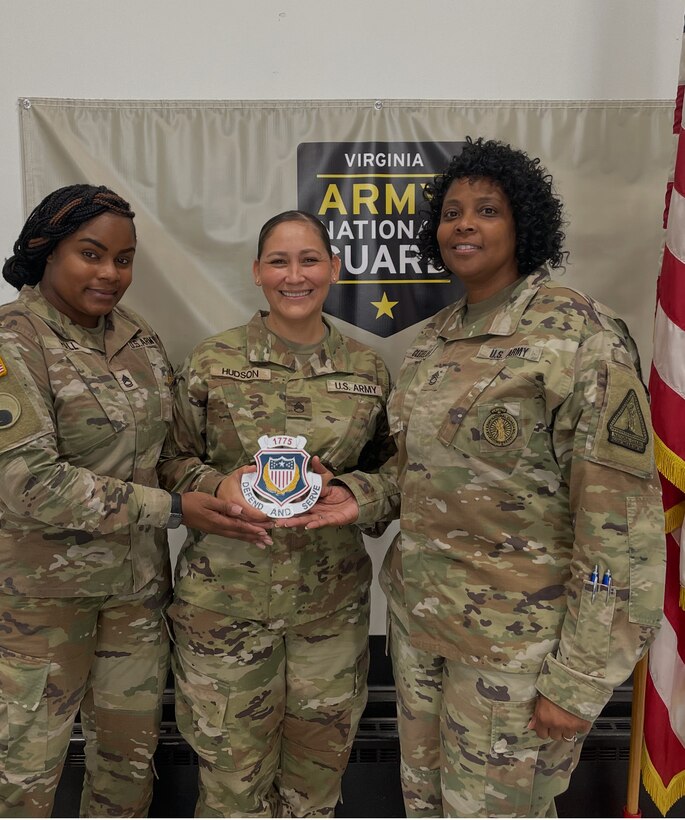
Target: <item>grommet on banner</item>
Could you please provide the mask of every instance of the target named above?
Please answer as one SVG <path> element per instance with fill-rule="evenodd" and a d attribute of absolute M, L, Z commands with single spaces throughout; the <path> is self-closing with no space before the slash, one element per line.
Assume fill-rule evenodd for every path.
<path fill-rule="evenodd" d="M 24 109 L 29 110 L 32 106 L 31 100 L 27 98 L 25 98 L 21 100 L 21 105 Z"/>
<path fill-rule="evenodd" d="M 383 102 L 380 100 L 376 100 L 374 104 L 374 109 L 377 110 L 381 110 L 383 107 Z"/>

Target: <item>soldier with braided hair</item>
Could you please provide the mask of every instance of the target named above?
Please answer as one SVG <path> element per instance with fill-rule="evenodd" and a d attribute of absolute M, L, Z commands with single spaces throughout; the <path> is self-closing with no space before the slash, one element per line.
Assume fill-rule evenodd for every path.
<path fill-rule="evenodd" d="M 0 816 L 49 816 L 78 708 L 86 741 L 86 773 L 81 805 L 83 816 L 146 816 L 152 792 L 152 757 L 158 739 L 161 697 L 167 673 L 168 641 L 161 617 L 171 591 L 166 528 L 180 523 L 215 534 L 247 540 L 264 539 L 265 528 L 236 519 L 240 509 L 203 492 L 171 494 L 158 488 L 156 467 L 171 417 L 170 366 L 159 338 L 139 316 L 117 304 L 130 284 L 136 243 L 132 212 L 127 202 L 107 188 L 73 184 L 49 194 L 31 213 L 3 269 L 4 279 L 21 290 L 17 300 L 0 308 L 0 610 Z"/>

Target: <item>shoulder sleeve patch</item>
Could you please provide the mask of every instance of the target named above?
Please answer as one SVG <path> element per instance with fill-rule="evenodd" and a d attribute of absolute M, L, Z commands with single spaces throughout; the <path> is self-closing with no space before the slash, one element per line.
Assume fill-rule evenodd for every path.
<path fill-rule="evenodd" d="M 611 363 L 607 363 L 607 387 L 591 458 L 596 461 L 646 477 L 652 475 L 653 467 L 652 436 L 649 409 L 645 390 L 632 369 Z"/>
<path fill-rule="evenodd" d="M 29 394 L 27 377 L 24 378 L 22 372 L 23 368 L 22 364 L 3 352 L 2 360 L 5 374 L 0 381 L 0 453 L 6 452 L 30 441 L 49 431 L 48 423 L 37 411 Z"/>

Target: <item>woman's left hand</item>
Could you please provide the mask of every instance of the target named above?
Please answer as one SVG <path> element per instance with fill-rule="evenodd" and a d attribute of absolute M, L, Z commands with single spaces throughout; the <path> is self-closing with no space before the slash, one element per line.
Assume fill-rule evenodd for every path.
<path fill-rule="evenodd" d="M 564 740 L 570 742 L 575 741 L 577 735 L 584 735 L 590 730 L 592 723 L 576 716 L 539 694 L 537 698 L 534 713 L 528 725 L 528 729 L 533 729 L 540 738 L 545 739 Z"/>

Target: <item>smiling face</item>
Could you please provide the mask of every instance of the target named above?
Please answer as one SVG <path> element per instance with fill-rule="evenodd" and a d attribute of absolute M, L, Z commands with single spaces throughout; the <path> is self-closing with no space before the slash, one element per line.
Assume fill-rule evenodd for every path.
<path fill-rule="evenodd" d="M 484 300 L 516 281 L 519 275 L 515 256 L 516 246 L 515 224 L 509 201 L 499 185 L 485 178 L 455 180 L 446 192 L 442 205 L 441 220 L 436 233 L 442 259 L 447 269 L 460 279 L 466 289 L 468 301 L 475 302 Z"/>
<path fill-rule="evenodd" d="M 74 322 L 84 327 L 96 327 L 100 316 L 108 314 L 120 300 L 132 281 L 132 266 L 136 243 L 133 221 L 127 217 L 106 212 L 82 224 L 78 230 L 60 241 L 47 258 L 44 274 L 40 282 L 40 291 L 47 301 Z"/>
<path fill-rule="evenodd" d="M 323 336 L 322 308 L 331 284 L 338 280 L 341 260 L 336 256 L 330 256 L 317 229 L 306 221 L 291 220 L 279 223 L 273 228 L 264 241 L 260 257 L 253 262 L 253 274 L 256 284 L 261 286 L 270 308 L 267 324 L 269 328 L 282 337 L 294 342 L 305 344 L 318 342 Z"/>

